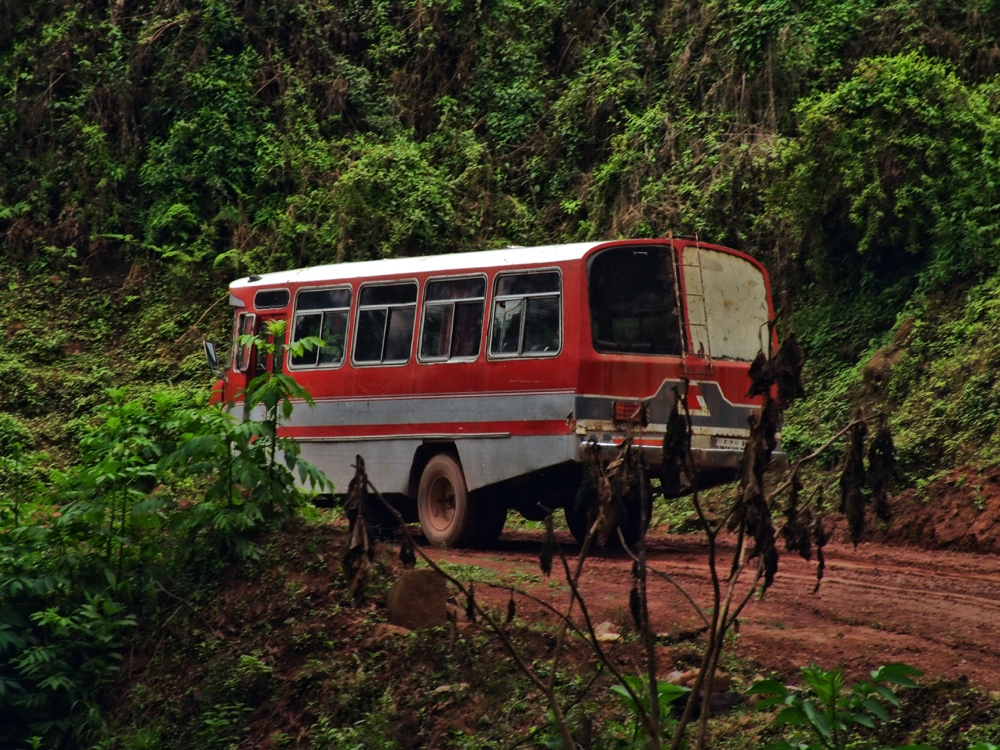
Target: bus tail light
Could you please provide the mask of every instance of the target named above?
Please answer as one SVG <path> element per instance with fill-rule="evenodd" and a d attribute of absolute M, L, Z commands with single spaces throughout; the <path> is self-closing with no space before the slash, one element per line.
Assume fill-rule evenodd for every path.
<path fill-rule="evenodd" d="M 647 425 L 647 418 L 645 404 L 639 401 L 613 401 L 614 411 L 614 421 L 618 423 L 638 424 Z"/>

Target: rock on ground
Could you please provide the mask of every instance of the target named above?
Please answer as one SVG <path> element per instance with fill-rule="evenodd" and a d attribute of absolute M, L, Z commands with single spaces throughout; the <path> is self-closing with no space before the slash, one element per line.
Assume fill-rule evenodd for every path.
<path fill-rule="evenodd" d="M 448 621 L 447 597 L 448 593 L 446 580 L 438 573 L 430 569 L 405 570 L 390 589 L 387 595 L 387 615 L 391 624 L 410 629 L 429 628 L 445 625 Z"/>

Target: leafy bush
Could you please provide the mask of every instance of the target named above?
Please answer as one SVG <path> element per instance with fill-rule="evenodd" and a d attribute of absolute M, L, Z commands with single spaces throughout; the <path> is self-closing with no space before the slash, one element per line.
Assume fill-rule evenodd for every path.
<path fill-rule="evenodd" d="M 922 674 L 914 668 L 903 664 L 887 665 L 871 672 L 871 679 L 855 683 L 845 694 L 844 675 L 840 669 L 826 671 L 814 664 L 801 670 L 810 695 L 791 690 L 777 679 L 759 681 L 748 690 L 748 694 L 769 696 L 756 705 L 760 708 L 781 705 L 785 706 L 774 719 L 774 728 L 779 729 L 786 726 L 805 726 L 811 736 L 809 741 L 782 741 L 768 746 L 768 750 L 841 750 L 851 746 L 858 727 L 874 728 L 877 722 L 888 722 L 890 718 L 884 701 L 895 708 L 901 705 L 891 685 L 912 688 L 918 687 L 912 678 Z M 910 746 L 914 750 L 919 746 Z"/>
<path fill-rule="evenodd" d="M 53 739 L 82 731 L 81 722 L 96 716 L 95 692 L 117 672 L 128 629 L 135 625 L 135 612 L 152 589 L 150 583 L 177 569 L 186 571 L 175 579 L 191 578 L 187 562 L 194 555 L 213 564 L 194 568 L 207 577 L 222 564 L 254 554 L 253 535 L 293 513 L 304 500 L 291 469 L 321 489 L 327 482 L 319 472 L 297 459 L 297 445 L 277 435 L 279 422 L 291 412 L 290 396 L 304 396 L 283 380 L 263 376 L 252 383 L 248 403 L 264 407 L 263 422 L 238 422 L 220 406 L 207 406 L 207 394 L 167 388 L 131 398 L 127 388 L 114 389 L 81 442 L 81 464 L 67 472 L 54 474 L 52 485 L 33 498 L 34 514 L 0 530 L 0 714 L 17 718 L 0 727 L 0 744 L 36 735 Z M 208 721 L 206 731 L 218 726 Z"/>
<path fill-rule="evenodd" d="M 858 253 L 865 282 L 876 289 L 886 286 L 881 274 L 895 277 L 894 268 L 915 266 L 908 254 L 928 259 L 927 281 L 942 283 L 973 270 L 994 265 L 1000 257 L 1000 186 L 994 177 L 1000 165 L 1000 116 L 996 115 L 994 84 L 968 85 L 944 64 L 917 53 L 861 61 L 853 76 L 832 91 L 803 100 L 796 108 L 802 133 L 786 147 L 776 168 L 779 177 L 770 194 L 771 209 L 788 220 L 812 254 L 832 256 L 823 261 L 830 272 L 838 273 L 842 262 L 852 263 L 851 254 Z"/>

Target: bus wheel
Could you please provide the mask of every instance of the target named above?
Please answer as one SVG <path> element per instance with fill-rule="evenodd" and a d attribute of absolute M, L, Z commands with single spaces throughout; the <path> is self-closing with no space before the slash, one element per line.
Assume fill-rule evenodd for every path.
<path fill-rule="evenodd" d="M 575 507 L 576 502 L 573 498 L 564 508 L 564 513 L 566 521 L 572 535 L 577 542 L 582 545 L 589 531 L 588 514 L 585 509 L 579 509 Z"/>
<path fill-rule="evenodd" d="M 634 552 L 641 539 L 645 537 L 649 527 L 653 508 L 653 488 L 648 478 L 644 478 L 644 484 L 637 487 L 624 498 L 623 505 L 624 512 L 619 524 L 620 529 L 626 545 Z M 616 532 L 614 536 L 617 542 L 621 542 Z"/>
<path fill-rule="evenodd" d="M 620 518 L 616 529 L 612 530 L 607 540 L 607 546 L 611 548 L 620 548 L 622 537 L 630 549 L 634 551 L 637 544 L 645 535 L 649 526 L 652 509 L 652 495 L 650 486 L 645 493 L 634 492 L 623 500 L 623 517 Z M 586 509 L 577 508 L 574 500 L 565 506 L 564 511 L 567 524 L 574 538 L 579 544 L 583 544 L 592 522 Z M 643 500 L 643 493 L 646 501 L 645 524 L 643 524 L 642 510 L 640 504 Z M 617 533 L 621 529 L 621 538 Z"/>
<path fill-rule="evenodd" d="M 472 498 L 477 517 L 475 523 L 477 530 L 475 545 L 481 548 L 488 548 L 494 546 L 503 532 L 507 516 L 507 507 L 499 493 L 482 491 Z"/>
<path fill-rule="evenodd" d="M 439 453 L 429 460 L 422 473 L 418 490 L 418 514 L 421 527 L 428 542 L 434 545 L 462 546 L 472 541 L 475 530 L 469 500 L 469 495 L 462 470 L 455 457 L 446 453 Z"/>

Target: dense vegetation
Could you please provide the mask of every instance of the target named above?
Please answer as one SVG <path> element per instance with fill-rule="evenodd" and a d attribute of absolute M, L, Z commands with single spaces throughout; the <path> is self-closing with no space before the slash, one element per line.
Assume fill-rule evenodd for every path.
<path fill-rule="evenodd" d="M 785 423 L 786 445 L 794 452 L 813 448 L 846 422 L 848 403 L 892 412 L 901 466 L 911 481 L 925 481 L 943 468 L 1000 461 L 1000 179 L 1000 2 L 996 0 L 711 0 L 665 3 L 592 0 L 201 0 L 5 0 L 0 9 L 0 273 L 8 291 L 1 322 L 0 462 L 4 571 L 0 648 L 61 659 L 53 668 L 25 660 L 0 672 L 0 704 L 22 710 L 21 735 L 59 731 L 38 716 L 68 720 L 70 705 L 106 676 L 131 617 L 185 553 L 184 539 L 218 528 L 219 517 L 179 513 L 170 553 L 152 553 L 145 524 L 161 517 L 147 496 L 162 484 L 161 504 L 207 488 L 195 455 L 164 464 L 186 434 L 217 440 L 234 429 L 191 395 L 169 390 L 140 406 L 107 389 L 130 381 L 139 394 L 164 384 L 205 383 L 197 340 L 226 326 L 225 283 L 236 275 L 312 263 L 626 236 L 694 235 L 751 252 L 770 268 L 777 303 L 791 310 L 809 359 L 814 390 Z M 243 537 L 238 526 L 212 543 L 226 552 Z M 15 678 L 27 686 L 28 701 L 1 688 Z M 78 671 L 81 681 L 70 695 L 60 676 Z M 98 654 L 80 639 L 85 630 L 105 644 Z M 50 507 L 76 500 L 72 514 Z"/>

